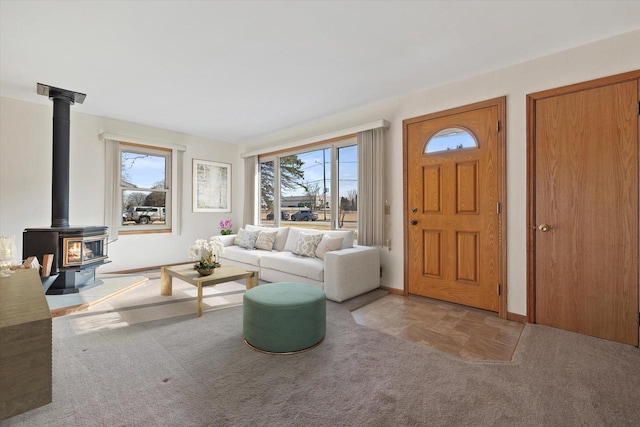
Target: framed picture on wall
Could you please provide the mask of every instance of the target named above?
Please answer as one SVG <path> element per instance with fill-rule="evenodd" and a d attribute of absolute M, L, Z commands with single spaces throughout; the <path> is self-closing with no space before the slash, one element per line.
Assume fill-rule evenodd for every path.
<path fill-rule="evenodd" d="M 231 164 L 203 160 L 197 159 L 193 159 L 192 192 L 193 212 L 231 212 Z"/>

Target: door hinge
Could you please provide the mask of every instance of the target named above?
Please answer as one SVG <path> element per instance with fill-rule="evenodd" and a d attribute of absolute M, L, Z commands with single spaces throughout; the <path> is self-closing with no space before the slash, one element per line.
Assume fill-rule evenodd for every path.
<path fill-rule="evenodd" d="M 497 284 L 497 293 L 500 297 L 501 293 L 501 284 Z"/>
<path fill-rule="evenodd" d="M 500 130 L 500 122 L 498 119 L 497 124 L 497 132 L 500 132 L 501 128 Z"/>
<path fill-rule="evenodd" d="M 501 214 L 501 203 L 499 202 L 497 202 L 496 209 L 497 214 Z"/>
<path fill-rule="evenodd" d="M 640 102 L 638 102 L 638 113 L 640 116 Z"/>

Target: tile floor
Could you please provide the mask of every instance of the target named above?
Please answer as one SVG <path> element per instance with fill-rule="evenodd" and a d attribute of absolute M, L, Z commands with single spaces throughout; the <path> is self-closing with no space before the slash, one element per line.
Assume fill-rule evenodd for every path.
<path fill-rule="evenodd" d="M 443 351 L 465 360 L 483 360 L 510 361 L 519 340 L 524 324 L 499 318 L 496 313 L 417 296 L 406 297 L 392 294 L 352 312 L 356 323 L 396 336 Z"/>

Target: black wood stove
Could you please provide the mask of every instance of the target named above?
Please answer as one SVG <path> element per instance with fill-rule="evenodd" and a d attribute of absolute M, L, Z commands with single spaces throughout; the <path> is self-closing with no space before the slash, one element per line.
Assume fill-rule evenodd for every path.
<path fill-rule="evenodd" d="M 58 275 L 49 288 L 46 294 L 64 294 L 78 292 L 78 286 L 95 281 L 95 268 L 107 262 L 108 237 L 106 226 L 69 226 L 69 177 L 70 129 L 70 106 L 83 101 L 87 95 L 38 83 L 37 88 L 38 94 L 48 96 L 53 102 L 53 150 L 52 183 L 52 227 L 26 228 L 23 234 L 23 259 L 35 255 L 41 262 L 46 254 L 54 254 L 51 276 Z"/>

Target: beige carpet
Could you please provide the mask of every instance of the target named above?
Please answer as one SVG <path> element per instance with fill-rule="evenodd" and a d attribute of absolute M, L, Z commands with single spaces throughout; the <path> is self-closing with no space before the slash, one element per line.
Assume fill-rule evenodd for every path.
<path fill-rule="evenodd" d="M 193 286 L 174 283 L 173 297 L 160 297 L 158 280 L 152 277 L 149 282 L 80 313 L 53 318 L 53 402 L 5 421 L 0 426 L 312 426 L 636 426 L 640 417 L 640 351 L 633 347 L 537 325 L 526 325 L 512 362 L 471 362 L 356 324 L 347 305 L 327 301 L 327 335 L 321 345 L 308 352 L 288 356 L 268 355 L 251 350 L 242 342 L 242 308 L 232 301 L 240 295 L 232 283 L 226 291 L 216 286 L 202 317 L 197 318 Z"/>
<path fill-rule="evenodd" d="M 640 351 L 636 348 L 541 326 L 527 325 L 513 362 L 469 362 L 356 324 L 346 306 L 327 301 L 327 336 L 321 345 L 310 351 L 290 356 L 267 355 L 251 350 L 242 342 L 242 307 L 206 310 L 202 317 L 195 317 L 195 306 L 185 307 L 185 315 L 145 321 L 129 313 L 136 309 L 130 306 L 101 311 L 91 311 L 55 318 L 53 328 L 53 403 L 0 423 L 9 426 L 376 426 L 636 426 L 640 415 Z M 170 304 L 162 303 L 164 315 L 170 315 Z"/>
<path fill-rule="evenodd" d="M 380 299 L 384 297 L 390 293 L 385 290 L 379 289 L 375 289 L 367 293 L 359 296 L 355 298 L 352 298 L 342 303 L 349 311 L 354 311 Z"/>

